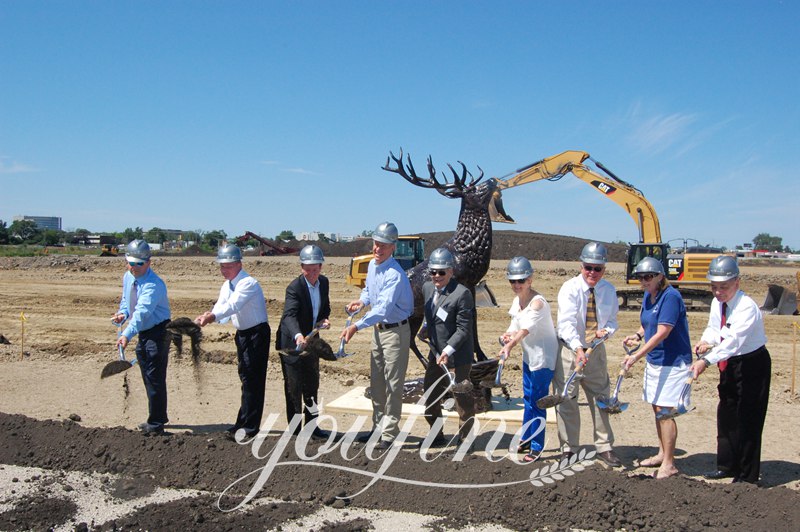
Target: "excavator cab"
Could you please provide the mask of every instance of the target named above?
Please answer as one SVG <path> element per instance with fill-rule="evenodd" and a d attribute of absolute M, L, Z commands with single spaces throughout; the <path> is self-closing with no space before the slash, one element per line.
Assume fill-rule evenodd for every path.
<path fill-rule="evenodd" d="M 668 279 L 672 279 L 671 275 L 675 272 L 671 272 L 669 262 L 667 259 L 668 253 L 668 245 L 664 243 L 657 243 L 653 244 L 647 243 L 630 244 L 626 254 L 626 283 L 639 285 L 639 282 L 633 272 L 637 264 L 645 257 L 651 257 L 655 258 L 661 262 L 667 275 Z"/>

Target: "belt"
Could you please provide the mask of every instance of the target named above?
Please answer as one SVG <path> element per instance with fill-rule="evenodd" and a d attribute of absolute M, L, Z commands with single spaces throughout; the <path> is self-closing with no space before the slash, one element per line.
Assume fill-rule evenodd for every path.
<path fill-rule="evenodd" d="M 405 319 L 401 321 L 396 323 L 379 323 L 378 322 L 377 327 L 379 330 L 383 330 L 395 328 L 399 326 L 407 324 L 409 320 Z"/>

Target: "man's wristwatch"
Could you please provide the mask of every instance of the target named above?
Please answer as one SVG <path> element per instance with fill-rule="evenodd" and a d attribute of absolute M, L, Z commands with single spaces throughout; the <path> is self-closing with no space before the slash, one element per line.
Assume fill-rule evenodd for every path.
<path fill-rule="evenodd" d="M 704 362 L 706 368 L 710 367 L 711 364 L 705 356 L 701 357 L 700 356 L 700 360 Z"/>

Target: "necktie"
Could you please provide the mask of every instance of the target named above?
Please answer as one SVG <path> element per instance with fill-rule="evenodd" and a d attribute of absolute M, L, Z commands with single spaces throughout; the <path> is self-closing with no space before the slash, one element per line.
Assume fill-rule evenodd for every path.
<path fill-rule="evenodd" d="M 723 302 L 721 307 L 720 330 L 721 332 L 726 325 L 726 319 L 727 303 Z M 727 364 L 727 360 L 723 360 L 718 363 L 718 365 L 720 372 L 725 371 Z M 720 336 L 720 341 L 722 341 L 724 337 Z"/>
<path fill-rule="evenodd" d="M 137 291 L 138 281 L 134 281 L 131 286 L 129 298 L 129 312 L 131 316 L 135 309 L 137 303 L 138 297 Z"/>
<path fill-rule="evenodd" d="M 585 339 L 587 343 L 591 343 L 596 336 L 598 326 L 596 309 L 595 294 L 594 288 L 593 287 L 589 289 L 590 293 L 588 298 L 586 316 Z"/>
<path fill-rule="evenodd" d="M 438 302 L 441 292 L 437 289 L 436 288 L 433 298 L 433 305 L 436 306 Z"/>
<path fill-rule="evenodd" d="M 231 294 L 232 293 L 236 290 L 235 289 L 234 285 L 232 281 L 229 281 L 229 286 Z"/>

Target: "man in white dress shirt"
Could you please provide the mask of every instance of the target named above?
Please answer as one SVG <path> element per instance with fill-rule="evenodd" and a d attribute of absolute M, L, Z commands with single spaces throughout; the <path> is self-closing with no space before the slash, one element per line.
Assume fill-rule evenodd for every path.
<path fill-rule="evenodd" d="M 578 451 L 580 431 L 580 415 L 577 398 L 579 382 L 585 393 L 592 417 L 594 430 L 594 441 L 598 458 L 611 467 L 622 466 L 621 462 L 612 449 L 614 438 L 608 414 L 599 409 L 595 402 L 596 396 L 609 397 L 610 388 L 605 347 L 602 343 L 594 349 L 587 358 L 585 351 L 593 340 L 614 333 L 618 327 L 617 318 L 619 307 L 615 287 L 603 279 L 607 258 L 607 249 L 602 243 L 590 242 L 584 246 L 581 255 L 581 274 L 563 283 L 558 295 L 558 309 L 557 332 L 559 339 L 559 346 L 553 381 L 555 393 L 562 394 L 567 378 L 577 365 L 583 365 L 582 376 L 574 381 L 567 399 L 556 407 L 558 432 L 563 458 L 569 458 Z"/>
<path fill-rule="evenodd" d="M 757 304 L 739 288 L 739 270 L 735 258 L 728 256 L 720 256 L 711 261 L 707 275 L 714 295 L 707 327 L 695 349 L 696 353 L 703 356 L 692 365 L 695 379 L 712 364 L 718 364 L 720 378 L 718 387 L 719 401 L 717 412 L 717 470 L 704 475 L 710 479 L 733 478 L 733 482 L 757 483 L 759 479 L 762 432 L 768 406 L 771 375 L 771 357 L 765 346 L 766 338 L 762 314 Z"/>
<path fill-rule="evenodd" d="M 243 429 L 248 437 L 254 437 L 259 431 L 264 405 L 267 366 L 271 332 L 268 322 L 266 304 L 262 289 L 257 281 L 242 269 L 242 257 L 240 249 L 236 245 L 229 244 L 219 248 L 217 258 L 222 276 L 226 279 L 220 290 L 219 297 L 213 308 L 197 317 L 195 321 L 201 327 L 214 322 L 223 324 L 231 321 L 237 331 L 235 337 L 238 360 L 238 371 L 241 382 L 241 404 L 235 424 L 226 431 L 232 437 L 239 428 Z"/>

